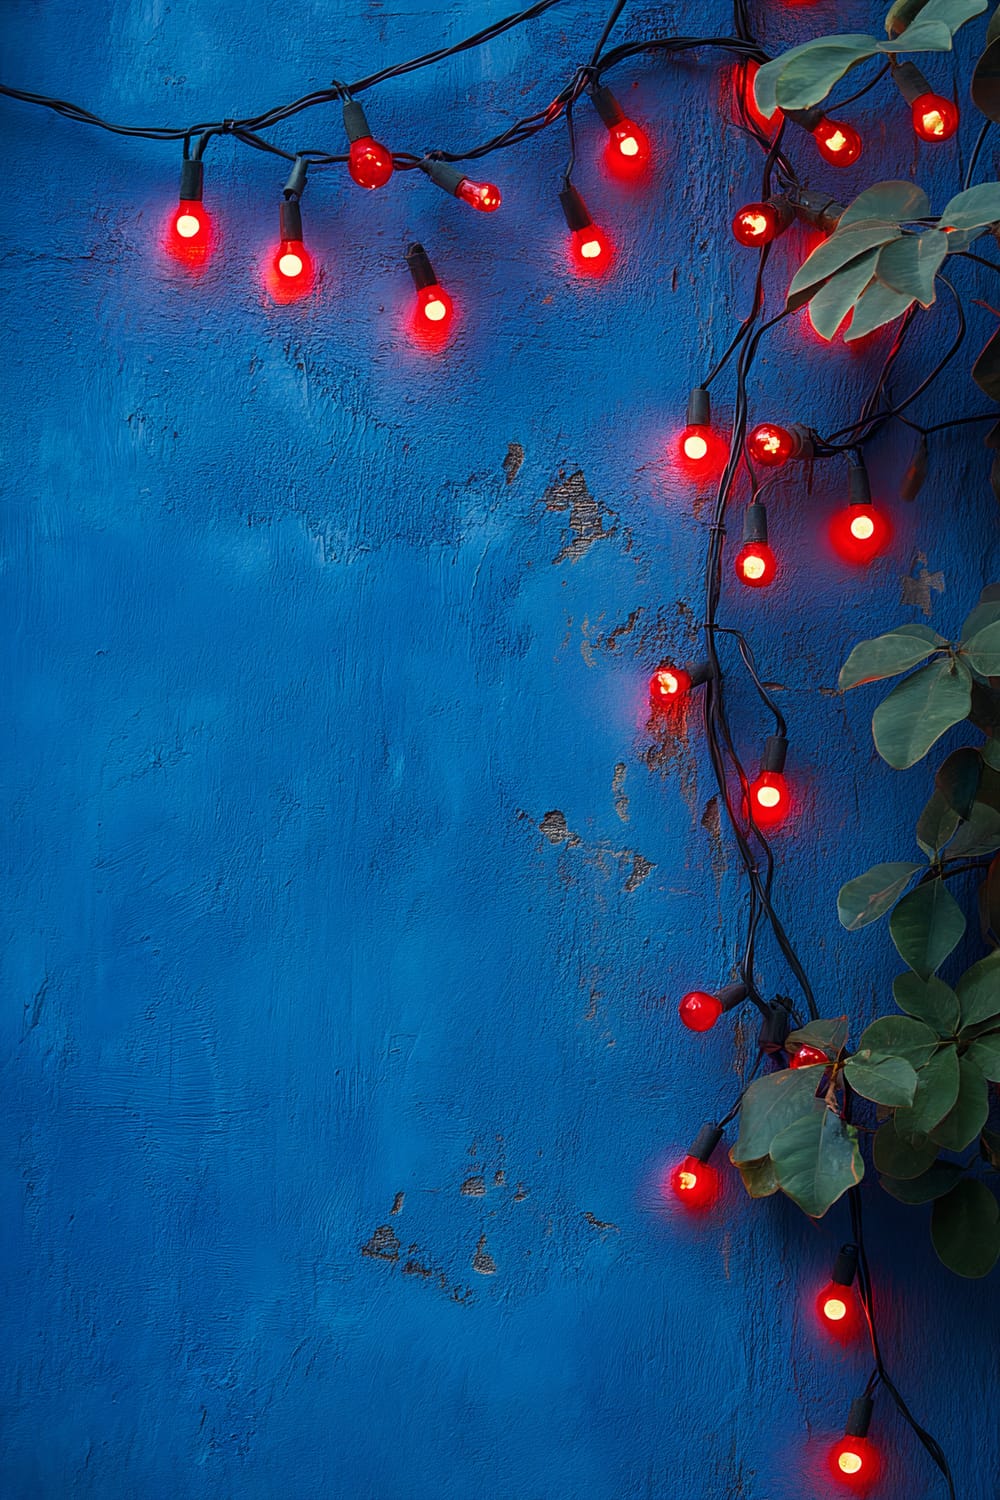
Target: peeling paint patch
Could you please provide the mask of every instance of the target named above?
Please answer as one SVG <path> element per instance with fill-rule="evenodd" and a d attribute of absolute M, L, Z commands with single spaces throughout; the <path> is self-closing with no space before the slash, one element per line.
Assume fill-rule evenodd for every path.
<path fill-rule="evenodd" d="M 396 1192 L 391 1212 L 394 1216 L 402 1211 L 405 1197 L 405 1192 Z"/>
<path fill-rule="evenodd" d="M 610 1221 L 602 1221 L 596 1218 L 592 1212 L 586 1211 L 583 1216 L 586 1222 L 594 1228 L 604 1233 L 610 1232 L 621 1233 L 619 1226 Z"/>
<path fill-rule="evenodd" d="M 582 469 L 566 477 L 562 475 L 546 491 L 541 501 L 549 511 L 569 512 L 569 537 L 553 560 L 553 564 L 557 565 L 568 559 L 574 564 L 584 556 L 594 542 L 611 537 L 615 532 L 614 525 L 605 530 L 604 519 L 613 514 L 590 494 Z"/>
<path fill-rule="evenodd" d="M 361 1254 L 393 1262 L 398 1261 L 401 1242 L 390 1226 L 384 1225 L 377 1227 L 372 1236 L 361 1248 Z"/>
<path fill-rule="evenodd" d="M 523 463 L 525 455 L 523 446 L 519 442 L 513 441 L 508 444 L 508 449 L 502 465 L 507 485 L 512 485 Z"/>
<path fill-rule="evenodd" d="M 615 765 L 612 783 L 615 811 L 622 822 L 629 822 L 629 799 L 624 790 L 627 769 L 625 763 L 620 762 Z"/>
<path fill-rule="evenodd" d="M 485 1182 L 483 1176 L 470 1176 L 463 1182 L 460 1190 L 463 1195 L 468 1196 L 485 1196 L 486 1192 Z"/>
<path fill-rule="evenodd" d="M 919 551 L 914 557 L 909 574 L 901 576 L 901 603 L 919 608 L 926 618 L 930 618 L 932 613 L 931 591 L 943 593 L 945 589 L 944 575 L 942 571 L 930 572 L 927 565 L 927 556 Z"/>
<path fill-rule="evenodd" d="M 484 1233 L 480 1238 L 472 1262 L 473 1270 L 482 1275 L 496 1275 L 496 1265 L 492 1257 L 486 1250 L 486 1237 Z"/>
<path fill-rule="evenodd" d="M 522 1183 L 518 1182 L 513 1201 L 516 1202 L 523 1202 L 528 1196 L 528 1192 L 524 1188 Z"/>
<path fill-rule="evenodd" d="M 580 844 L 580 839 L 577 834 L 569 830 L 563 813 L 556 809 L 546 813 L 538 824 L 540 830 L 552 845 L 557 846 L 563 843 L 572 848 Z"/>
<path fill-rule="evenodd" d="M 494 1186 L 501 1186 L 505 1184 L 506 1180 L 506 1173 L 502 1170 L 497 1170 L 494 1175 Z"/>
<path fill-rule="evenodd" d="M 631 893 L 642 884 L 655 867 L 655 864 L 636 852 L 633 856 L 633 862 L 632 869 L 625 883 L 624 889 L 626 893 Z"/>
<path fill-rule="evenodd" d="M 701 827 L 708 835 L 710 846 L 710 860 L 717 887 L 719 886 L 727 868 L 727 861 L 721 831 L 721 807 L 718 795 L 712 795 L 706 804 L 701 819 Z"/>

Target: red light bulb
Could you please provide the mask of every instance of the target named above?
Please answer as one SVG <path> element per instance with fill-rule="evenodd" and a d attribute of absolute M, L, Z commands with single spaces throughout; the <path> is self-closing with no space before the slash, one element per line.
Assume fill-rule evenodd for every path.
<path fill-rule="evenodd" d="M 728 454 L 728 444 L 711 428 L 711 410 L 708 390 L 702 386 L 691 389 L 688 401 L 685 426 L 678 438 L 678 458 L 682 467 L 693 477 L 702 478 L 721 470 Z"/>
<path fill-rule="evenodd" d="M 747 437 L 747 450 L 753 460 L 764 467 L 778 467 L 783 465 L 798 452 L 799 446 L 794 435 L 786 429 L 771 423 L 762 423 L 755 427 Z"/>
<path fill-rule="evenodd" d="M 760 248 L 772 242 L 785 226 L 773 205 L 765 202 L 755 202 L 742 207 L 732 220 L 732 231 L 737 241 L 742 245 L 752 248 Z"/>
<path fill-rule="evenodd" d="M 288 302 L 297 300 L 311 292 L 314 280 L 314 267 L 313 262 L 301 239 L 285 239 L 280 242 L 272 261 L 272 292 L 276 300 Z"/>
<path fill-rule="evenodd" d="M 605 162 L 613 175 L 631 178 L 642 176 L 650 166 L 652 153 L 649 140 L 644 131 L 629 119 L 624 118 L 610 129 L 608 142 L 605 153 Z"/>
<path fill-rule="evenodd" d="M 777 564 L 774 552 L 766 542 L 748 542 L 738 552 L 735 561 L 736 575 L 742 583 L 750 587 L 759 588 L 769 586 L 774 579 L 777 569 Z"/>
<path fill-rule="evenodd" d="M 753 819 L 759 828 L 771 828 L 780 826 L 787 818 L 790 808 L 790 798 L 786 781 L 782 772 L 765 770 L 750 785 L 750 799 Z"/>
<path fill-rule="evenodd" d="M 933 93 L 924 93 L 910 105 L 914 131 L 922 140 L 933 143 L 949 139 L 958 129 L 960 117 L 958 108 L 953 101 Z"/>
<path fill-rule="evenodd" d="M 181 199 L 170 222 L 167 241 L 168 252 L 180 263 L 193 267 L 201 266 L 207 261 L 211 243 L 211 220 L 201 201 Z"/>
<path fill-rule="evenodd" d="M 393 174 L 394 166 L 392 154 L 387 148 L 368 135 L 351 141 L 349 152 L 348 170 L 354 182 L 362 188 L 373 190 L 384 186 Z"/>
<path fill-rule="evenodd" d="M 716 1022 L 723 1013 L 724 1007 L 718 997 L 707 992 L 693 991 L 684 996 L 679 1006 L 679 1015 L 682 1022 L 689 1030 L 696 1032 L 705 1032 L 713 1028 Z"/>
<path fill-rule="evenodd" d="M 450 327 L 454 312 L 452 301 L 448 294 L 437 283 L 419 289 L 417 300 L 418 315 L 433 330 L 445 331 Z"/>
<path fill-rule="evenodd" d="M 572 230 L 570 237 L 570 254 L 578 274 L 593 276 L 601 276 L 609 269 L 613 259 L 613 247 L 607 235 L 597 225 L 591 224 L 586 228 Z"/>
<path fill-rule="evenodd" d="M 865 565 L 887 548 L 892 539 L 892 527 L 887 517 L 870 504 L 852 504 L 835 515 L 831 523 L 830 533 L 832 545 L 842 560 L 855 565 Z"/>
<path fill-rule="evenodd" d="M 829 1468 L 834 1478 L 842 1484 L 861 1492 L 867 1489 L 877 1477 L 879 1465 L 877 1452 L 867 1438 L 846 1436 L 834 1446 L 829 1455 Z"/>
<path fill-rule="evenodd" d="M 458 184 L 455 195 L 470 206 L 482 212 L 495 212 L 501 204 L 501 194 L 499 189 L 491 183 L 479 183 L 465 177 Z"/>
<path fill-rule="evenodd" d="M 751 58 L 742 66 L 740 84 L 743 107 L 748 118 L 759 130 L 768 135 L 774 134 L 784 119 L 782 112 L 778 107 L 770 116 L 763 115 L 757 105 L 754 93 L 754 80 L 761 64 Z"/>
<path fill-rule="evenodd" d="M 839 1342 L 849 1342 L 859 1330 L 860 1320 L 856 1296 L 851 1287 L 832 1281 L 816 1297 L 816 1312 L 823 1330 Z"/>
<path fill-rule="evenodd" d="M 809 1044 L 803 1044 L 792 1054 L 789 1060 L 789 1066 L 794 1069 L 803 1067 L 828 1063 L 829 1059 L 826 1053 L 820 1049 Z"/>
<path fill-rule="evenodd" d="M 857 131 L 849 125 L 825 118 L 812 131 L 821 155 L 830 165 L 842 167 L 852 164 L 860 157 L 862 149 L 862 140 Z"/>
<path fill-rule="evenodd" d="M 439 283 L 429 258 L 422 245 L 415 243 L 408 248 L 406 259 L 416 290 L 416 299 L 411 320 L 411 331 L 416 341 L 428 348 L 439 348 L 447 342 L 454 319 L 454 308 L 451 298 Z"/>
<path fill-rule="evenodd" d="M 670 1173 L 669 1182 L 670 1189 L 677 1201 L 690 1210 L 700 1210 L 712 1206 L 718 1195 L 718 1175 L 710 1164 L 688 1154 Z"/>
<path fill-rule="evenodd" d="M 683 668 L 667 666 L 658 669 L 649 680 L 649 699 L 652 706 L 657 709 L 668 708 L 689 692 L 692 685 L 690 674 Z"/>

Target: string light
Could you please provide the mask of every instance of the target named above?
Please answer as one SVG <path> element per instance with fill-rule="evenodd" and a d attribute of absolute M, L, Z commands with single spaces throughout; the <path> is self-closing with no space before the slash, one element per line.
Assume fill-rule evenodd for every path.
<path fill-rule="evenodd" d="M 406 253 L 406 260 L 417 294 L 410 328 L 419 343 L 438 348 L 447 341 L 454 319 L 454 310 L 452 299 L 439 283 L 427 253 L 420 243 L 412 243 Z"/>
<path fill-rule="evenodd" d="M 787 428 L 774 423 L 765 422 L 753 427 L 746 440 L 747 452 L 752 460 L 764 467 L 780 467 L 792 459 L 812 457 L 814 450 L 812 432 L 796 423 Z"/>
<path fill-rule="evenodd" d="M 828 1460 L 831 1473 L 840 1484 L 859 1492 L 865 1492 L 877 1477 L 880 1467 L 877 1452 L 867 1437 L 874 1405 L 870 1396 L 863 1395 L 852 1402 L 844 1436 L 830 1451 Z"/>
<path fill-rule="evenodd" d="M 182 163 L 178 207 L 171 217 L 167 237 L 167 251 L 180 263 L 190 269 L 199 269 L 207 263 L 211 249 L 212 223 L 202 201 L 204 164 L 201 160 L 186 157 Z"/>
<path fill-rule="evenodd" d="M 718 1171 L 710 1164 L 710 1158 L 721 1140 L 723 1133 L 722 1126 L 709 1121 L 701 1129 L 686 1155 L 670 1172 L 667 1183 L 673 1196 L 682 1206 L 691 1211 L 700 1211 L 708 1208 L 716 1201 L 719 1191 Z"/>
<path fill-rule="evenodd" d="M 392 154 L 388 149 L 373 138 L 362 105 L 355 100 L 347 100 L 343 107 L 344 124 L 349 143 L 348 171 L 353 181 L 362 188 L 370 190 L 378 189 L 387 183 L 393 174 L 394 166 Z"/>
<path fill-rule="evenodd" d="M 873 505 L 866 468 L 859 460 L 854 460 L 849 467 L 849 501 L 848 506 L 835 514 L 830 524 L 830 538 L 835 551 L 845 562 L 856 565 L 865 565 L 887 549 L 892 539 L 892 528 L 887 516 Z"/>
<path fill-rule="evenodd" d="M 608 235 L 593 222 L 582 196 L 571 183 L 567 183 L 558 195 L 567 226 L 570 230 L 569 252 L 572 265 L 578 274 L 593 277 L 603 276 L 611 267 L 614 257 L 614 248 Z"/>
<path fill-rule="evenodd" d="M 845 167 L 853 164 L 860 157 L 862 150 L 862 140 L 858 132 L 850 125 L 824 117 L 812 132 L 821 155 L 830 165 L 837 167 Z"/>
<path fill-rule="evenodd" d="M 500 190 L 493 183 L 473 181 L 454 165 L 426 156 L 418 164 L 434 184 L 481 212 L 492 213 L 499 208 L 502 200 Z"/>
<path fill-rule="evenodd" d="M 649 682 L 649 701 L 653 709 L 662 712 L 668 712 L 690 693 L 692 689 L 705 683 L 713 675 L 710 663 L 704 661 L 679 667 L 667 662 L 662 663 L 653 674 Z"/>
<path fill-rule="evenodd" d="M 959 128 L 960 116 L 958 107 L 952 100 L 933 92 L 924 74 L 913 62 L 893 63 L 890 70 L 892 78 L 906 102 L 910 105 L 913 128 L 918 137 L 928 143 L 937 143 L 951 138 Z"/>
<path fill-rule="evenodd" d="M 598 85 L 589 89 L 590 97 L 600 117 L 608 129 L 608 139 L 604 155 L 605 164 L 612 175 L 630 180 L 642 178 L 650 168 L 652 153 L 649 139 L 643 130 L 625 115 L 618 101 L 607 86 Z"/>
<path fill-rule="evenodd" d="M 732 221 L 732 232 L 738 243 L 750 248 L 762 248 L 784 233 L 794 216 L 790 205 L 783 198 L 773 198 L 766 201 L 747 204 L 737 212 Z"/>
<path fill-rule="evenodd" d="M 285 304 L 296 301 L 308 295 L 313 287 L 315 276 L 313 261 L 304 244 L 300 200 L 306 182 L 307 162 L 301 157 L 296 159 L 292 172 L 284 189 L 284 196 L 280 205 L 279 228 L 279 243 L 270 263 L 269 288 L 275 301 Z"/>
<path fill-rule="evenodd" d="M 858 1245 L 850 1243 L 842 1246 L 835 1260 L 829 1283 L 821 1290 L 816 1299 L 816 1310 L 821 1325 L 828 1334 L 842 1342 L 854 1337 L 860 1326 L 858 1304 L 853 1288 L 858 1266 Z"/>
<path fill-rule="evenodd" d="M 781 826 L 787 818 L 790 811 L 791 801 L 787 783 L 783 773 L 787 755 L 787 738 L 782 734 L 774 734 L 767 739 L 760 774 L 749 784 L 749 800 L 752 817 L 758 828 L 771 829 Z"/>
<path fill-rule="evenodd" d="M 737 577 L 744 585 L 754 588 L 768 587 L 773 581 L 777 570 L 776 558 L 768 542 L 768 532 L 766 510 L 762 503 L 754 501 L 747 508 L 744 521 L 743 544 L 735 558 L 735 569 Z"/>
<path fill-rule="evenodd" d="M 695 1032 L 705 1032 L 713 1028 L 719 1018 L 725 1013 L 743 1003 L 748 993 L 746 985 L 741 982 L 722 987 L 716 994 L 700 991 L 691 991 L 683 997 L 678 1008 L 679 1018 L 688 1029 Z"/>
<path fill-rule="evenodd" d="M 682 468 L 693 477 L 707 477 L 717 471 L 728 457 L 727 444 L 711 426 L 711 412 L 709 392 L 706 387 L 695 387 L 690 392 L 687 406 L 686 423 L 677 440 L 677 453 Z"/>

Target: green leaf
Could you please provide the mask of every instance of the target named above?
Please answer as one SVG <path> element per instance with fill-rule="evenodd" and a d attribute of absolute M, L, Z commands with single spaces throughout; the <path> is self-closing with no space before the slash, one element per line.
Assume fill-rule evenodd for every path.
<path fill-rule="evenodd" d="M 892 180 L 876 184 L 866 189 L 852 201 L 844 211 L 838 223 L 838 231 L 858 221 L 875 220 L 886 222 L 908 222 L 929 216 L 931 211 L 930 203 L 925 192 L 916 184 L 906 180 Z"/>
<path fill-rule="evenodd" d="M 992 19 L 987 34 L 987 46 L 974 67 L 970 90 L 972 99 L 977 108 L 990 120 L 996 122 L 1000 119 L 1000 46 L 995 29 L 1000 14 L 999 10 Z"/>
<path fill-rule="evenodd" d="M 948 236 L 939 230 L 933 229 L 919 234 L 908 234 L 883 248 L 880 253 L 876 269 L 878 279 L 892 289 L 918 301 L 926 308 L 935 300 L 935 277 L 948 253 Z"/>
<path fill-rule="evenodd" d="M 876 38 L 860 34 L 815 38 L 812 43 L 796 51 L 797 55 L 785 54 L 785 64 L 780 70 L 775 87 L 775 98 L 779 107 L 786 110 L 810 108 L 825 98 L 833 87 L 849 70 L 877 53 L 882 45 Z"/>
<path fill-rule="evenodd" d="M 954 990 L 937 977 L 921 978 L 917 973 L 910 972 L 897 976 L 893 983 L 893 992 L 896 1003 L 902 1011 L 932 1027 L 939 1037 L 946 1038 L 954 1036 L 958 1029 L 960 1012 L 958 998 Z"/>
<path fill-rule="evenodd" d="M 908 1106 L 912 1104 L 917 1084 L 917 1074 L 909 1063 L 903 1058 L 872 1053 L 867 1049 L 862 1049 L 845 1063 L 844 1070 L 848 1082 L 854 1091 L 870 1101 L 889 1107 Z"/>
<path fill-rule="evenodd" d="M 876 1168 L 881 1173 L 898 1180 L 907 1180 L 921 1176 L 937 1158 L 938 1147 L 924 1135 L 904 1136 L 897 1132 L 894 1121 L 890 1118 L 876 1132 L 873 1144 L 873 1157 Z"/>
<path fill-rule="evenodd" d="M 771 1153 L 780 1188 L 812 1217 L 821 1217 L 843 1193 L 861 1181 L 864 1170 L 855 1127 L 847 1126 L 831 1109 L 819 1105 L 809 1114 L 788 1125 L 774 1140 Z"/>
<path fill-rule="evenodd" d="M 890 917 L 890 934 L 900 956 L 921 978 L 929 978 L 953 950 L 964 934 L 966 923 L 965 915 L 941 878 L 924 881 L 901 899 Z"/>
<path fill-rule="evenodd" d="M 810 1112 L 814 1106 L 817 1083 L 816 1070 L 808 1069 L 786 1069 L 766 1075 L 754 1081 L 747 1090 L 741 1105 L 739 1135 L 730 1157 L 736 1165 L 770 1156 L 772 1141 L 786 1126 Z"/>
<path fill-rule="evenodd" d="M 997 330 L 990 338 L 974 362 L 971 373 L 973 379 L 990 399 L 1000 403 L 1000 330 Z M 996 60 L 998 69 L 1000 73 L 1000 48 L 998 48 Z M 998 99 L 998 115 L 1000 115 L 1000 99 Z"/>
<path fill-rule="evenodd" d="M 876 280 L 872 282 L 859 299 L 852 315 L 850 325 L 844 335 L 844 343 L 854 342 L 899 317 L 911 306 L 914 299 L 908 295 L 900 293 Z"/>
<path fill-rule="evenodd" d="M 926 4 L 928 0 L 896 0 L 888 12 L 885 21 L 885 28 L 888 36 L 894 37 L 902 33 Z"/>
<path fill-rule="evenodd" d="M 879 1017 L 863 1032 L 859 1042 L 859 1051 L 867 1049 L 874 1053 L 902 1057 L 915 1069 L 922 1069 L 938 1048 L 938 1038 L 933 1030 L 922 1022 L 907 1016 L 893 1016 Z"/>
<path fill-rule="evenodd" d="M 1000 1032 L 991 1032 L 975 1039 L 969 1046 L 965 1055 L 981 1072 L 988 1081 L 1000 1083 Z"/>
<path fill-rule="evenodd" d="M 916 831 L 916 839 L 922 850 L 932 857 L 945 847 L 953 836 L 960 822 L 958 816 L 949 806 L 940 792 L 935 791 L 925 806 L 918 821 Z"/>
<path fill-rule="evenodd" d="M 928 1132 L 944 1149 L 957 1152 L 963 1150 L 978 1136 L 988 1117 L 989 1111 L 988 1087 L 982 1072 L 966 1055 L 959 1058 L 959 1087 L 957 1100 L 949 1112 Z"/>
<path fill-rule="evenodd" d="M 930 0 L 924 11 L 917 21 L 910 25 L 899 39 L 890 43 L 880 43 L 880 51 L 887 53 L 923 51 L 941 51 L 952 50 L 952 34 L 950 26 L 945 22 L 929 19 L 929 14 L 934 0 Z"/>
<path fill-rule="evenodd" d="M 902 1135 L 916 1136 L 930 1132 L 950 1111 L 959 1097 L 960 1073 L 956 1046 L 952 1045 L 944 1046 L 919 1070 L 917 1088 L 911 1108 L 897 1110 L 895 1118 L 896 1129 Z"/>
<path fill-rule="evenodd" d="M 904 1204 L 919 1205 L 938 1199 L 951 1190 L 963 1175 L 963 1168 L 957 1164 L 941 1160 L 935 1162 L 924 1174 L 908 1180 L 896 1179 L 886 1176 L 880 1177 L 880 1183 L 889 1194 Z"/>
<path fill-rule="evenodd" d="M 993 181 L 979 184 L 956 195 L 947 203 L 941 214 L 939 222 L 942 229 L 974 229 L 1000 221 L 1000 182 Z"/>
<path fill-rule="evenodd" d="M 843 885 L 838 894 L 838 914 L 841 924 L 849 931 L 855 931 L 878 919 L 894 904 L 921 866 L 912 862 L 891 862 L 878 865 Z"/>
<path fill-rule="evenodd" d="M 995 771 L 1000 771 L 1000 739 L 990 736 L 981 751 L 985 764 Z"/>
<path fill-rule="evenodd" d="M 898 237 L 901 233 L 897 224 L 879 221 L 863 221 L 849 226 L 845 231 L 839 229 L 817 246 L 795 274 L 789 288 L 789 296 L 811 287 L 816 287 L 861 255 Z M 765 68 L 757 76 L 758 81 Z"/>
<path fill-rule="evenodd" d="M 1000 620 L 1000 602 L 993 600 L 980 600 L 963 622 L 961 638 L 964 645 L 976 634 L 988 625 Z M 996 426 L 1000 427 L 999 421 Z"/>
<path fill-rule="evenodd" d="M 968 21 L 983 13 L 987 8 L 988 0 L 929 0 L 928 4 L 922 7 L 920 13 L 920 26 L 932 22 L 944 24 L 952 34 Z M 901 39 L 897 50 L 910 50 L 908 47 L 909 35 Z"/>
<path fill-rule="evenodd" d="M 985 42 L 987 47 L 1000 37 L 1000 6 L 992 16 L 988 25 Z"/>
<path fill-rule="evenodd" d="M 994 808 L 981 801 L 976 801 L 969 819 L 961 825 L 948 847 L 948 858 L 975 858 L 991 853 L 1000 847 L 1000 813 Z"/>
<path fill-rule="evenodd" d="M 803 1027 L 789 1033 L 786 1039 L 786 1049 L 791 1053 L 803 1046 L 807 1045 L 819 1048 L 830 1058 L 836 1058 L 845 1046 L 848 1032 L 848 1024 L 846 1016 L 836 1018 L 823 1018 L 809 1022 Z"/>
<path fill-rule="evenodd" d="M 844 319 L 873 277 L 880 250 L 875 249 L 854 259 L 827 280 L 809 300 L 809 319 L 815 331 L 827 341 L 831 341 Z"/>
<path fill-rule="evenodd" d="M 935 786 L 960 819 L 966 820 L 970 817 L 979 788 L 983 767 L 981 752 L 972 747 L 961 747 L 947 756 L 935 776 Z"/>
<path fill-rule="evenodd" d="M 947 645 L 946 640 L 928 627 L 916 625 L 904 627 L 872 639 L 864 640 L 854 647 L 840 671 L 838 686 L 842 691 L 877 680 L 882 680 L 906 671 L 922 662 L 935 650 Z"/>
<path fill-rule="evenodd" d="M 1000 675 L 1000 619 L 977 632 L 961 646 L 961 650 L 971 668 L 982 676 L 987 677 Z"/>
<path fill-rule="evenodd" d="M 923 666 L 895 687 L 875 711 L 872 722 L 876 747 L 884 760 L 896 769 L 905 769 L 915 764 L 947 729 L 968 715 L 971 695 L 971 675 L 963 663 L 945 659 Z"/>
<path fill-rule="evenodd" d="M 773 1163 L 769 1156 L 755 1161 L 736 1164 L 747 1192 L 753 1198 L 761 1198 L 769 1196 L 777 1192 L 779 1187 L 774 1171 Z"/>
<path fill-rule="evenodd" d="M 826 38 L 813 39 L 793 48 L 759 68 L 754 80 L 754 94 L 757 107 L 766 118 L 772 115 L 777 107 L 776 87 L 779 79 L 792 61 L 817 46 L 831 41 L 844 44 L 849 52 L 853 52 L 858 60 L 874 54 L 879 45 L 876 38 L 860 34 L 851 34 Z"/>
<path fill-rule="evenodd" d="M 969 968 L 958 981 L 957 988 L 963 1030 L 987 1021 L 1000 1014 L 1000 950 L 992 953 Z"/>
<path fill-rule="evenodd" d="M 983 1182 L 966 1180 L 957 1184 L 949 1193 L 934 1204 L 931 1221 L 931 1239 L 938 1257 L 947 1268 L 966 1278 L 977 1279 L 989 1274 L 1000 1255 L 1000 1208 L 994 1195 Z"/>

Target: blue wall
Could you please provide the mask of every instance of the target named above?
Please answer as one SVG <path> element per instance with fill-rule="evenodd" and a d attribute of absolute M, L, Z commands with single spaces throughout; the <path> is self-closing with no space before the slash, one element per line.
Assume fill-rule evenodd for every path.
<path fill-rule="evenodd" d="M 7 1139 L 3 1293 L 10 1306 L 1 1493 L 11 1499 L 627 1500 L 642 1496 L 791 1500 L 828 1493 L 816 1466 L 869 1372 L 863 1354 L 820 1348 L 807 1308 L 847 1228 L 842 1208 L 816 1228 L 783 1201 L 752 1207 L 732 1180 L 710 1222 L 678 1222 L 658 1195 L 660 1173 L 737 1087 L 729 1034 L 678 1035 L 677 994 L 728 973 L 741 927 L 731 844 L 713 835 L 713 785 L 697 722 L 651 753 L 643 698 L 649 667 L 694 645 L 706 529 L 662 457 L 687 396 L 748 306 L 754 260 L 727 237 L 732 208 L 757 192 L 758 159 L 732 129 L 719 141 L 724 69 L 639 62 L 616 78 L 662 152 L 654 186 L 635 196 L 602 180 L 599 122 L 579 109 L 579 185 L 620 239 L 619 271 L 601 286 L 569 278 L 555 193 L 566 150 L 562 127 L 492 162 L 505 202 L 495 218 L 471 213 L 411 173 L 376 195 L 356 190 L 342 170 L 314 177 L 303 206 L 323 280 L 310 302 L 275 309 L 259 286 L 284 175 L 281 162 L 216 141 L 205 186 L 225 242 L 196 282 L 161 255 L 161 226 L 175 200 L 180 149 L 119 139 L 4 102 L 4 596 L 11 667 L 2 1094 Z M 781 842 L 781 898 L 828 1013 L 884 1007 L 894 965 L 884 929 L 848 937 L 834 918 L 837 884 L 881 858 L 902 857 L 930 772 L 892 773 L 873 756 L 868 720 L 875 696 L 832 691 L 852 642 L 904 618 L 952 632 L 1000 561 L 980 437 L 961 429 L 934 442 L 931 481 L 912 507 L 891 499 L 910 441 L 881 442 L 873 471 L 898 527 L 893 553 L 861 576 L 834 563 L 818 538 L 844 487 L 837 465 L 780 484 L 771 511 L 785 573 L 765 596 L 725 598 L 789 715 L 800 814 Z M 120 118 L 172 123 L 254 110 L 466 34 L 503 8 L 211 0 L 199 6 L 7 0 L 4 78 Z M 916 1409 L 952 1454 L 966 1500 L 994 1493 L 997 1431 L 967 1416 L 993 1390 L 995 1350 L 982 1331 L 996 1285 L 955 1283 L 933 1260 L 921 1218 L 872 1194 L 871 1235 L 889 1356 Z M 594 44 L 605 6 L 569 0 L 542 20 L 370 98 L 377 133 L 403 150 L 470 145 L 547 100 Z M 854 416 L 882 350 L 821 349 L 793 319 L 766 345 L 754 382 L 754 413 L 837 426 Z M 845 181 L 796 140 L 800 167 L 844 198 L 877 177 L 917 173 L 941 206 L 977 126 L 967 119 L 960 147 L 911 147 L 902 102 L 881 91 L 851 113 L 866 131 L 866 156 Z M 401 327 L 411 294 L 401 252 L 421 238 L 463 312 L 455 346 L 437 359 L 412 352 Z M 877 1416 L 887 1500 L 940 1495 L 927 1460 L 883 1402 Z M 880 10 L 757 6 L 772 48 L 827 30 L 879 29 Z M 630 32 L 729 25 L 725 5 L 636 7 Z M 983 408 L 967 376 L 970 353 L 920 410 L 927 421 Z M 278 132 L 282 145 L 340 145 L 337 110 Z M 769 726 L 735 685 L 742 746 L 753 761 Z M 775 254 L 774 305 L 805 239 L 796 229 Z M 925 347 L 943 348 L 952 313 L 930 314 Z M 963 286 L 996 302 L 991 282 L 962 270 Z M 899 389 L 928 366 L 915 347 Z"/>

